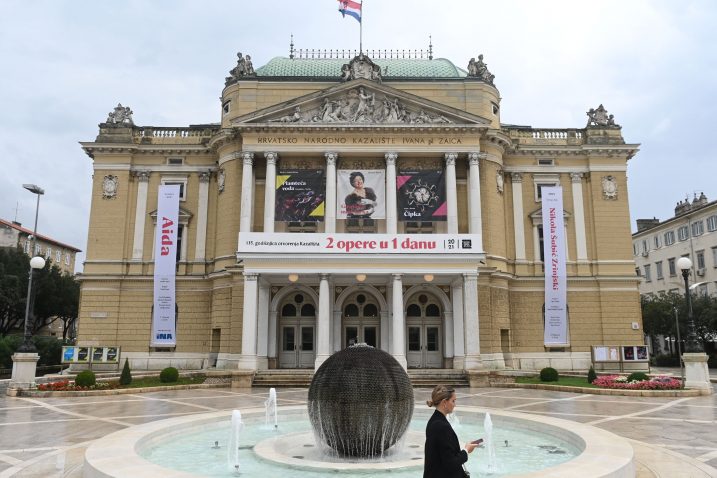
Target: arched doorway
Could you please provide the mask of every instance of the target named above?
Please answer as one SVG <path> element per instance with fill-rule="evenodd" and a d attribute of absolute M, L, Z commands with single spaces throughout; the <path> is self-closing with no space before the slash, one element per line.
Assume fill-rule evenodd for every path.
<path fill-rule="evenodd" d="M 361 292 L 357 292 L 348 297 L 344 303 L 342 317 L 342 340 L 343 348 L 347 347 L 356 343 L 363 343 L 378 348 L 379 344 L 380 319 L 379 306 L 377 301 L 372 295 Z"/>
<path fill-rule="evenodd" d="M 442 336 L 441 332 L 443 316 L 439 302 L 432 294 L 421 292 L 414 295 L 408 302 L 406 310 L 407 342 L 406 360 L 409 368 L 441 368 L 443 364 Z"/>
<path fill-rule="evenodd" d="M 278 319 L 279 325 L 279 368 L 313 368 L 315 360 L 315 341 L 316 309 L 310 298 L 302 293 L 295 293 L 290 295 L 283 300 L 279 309 Z"/>

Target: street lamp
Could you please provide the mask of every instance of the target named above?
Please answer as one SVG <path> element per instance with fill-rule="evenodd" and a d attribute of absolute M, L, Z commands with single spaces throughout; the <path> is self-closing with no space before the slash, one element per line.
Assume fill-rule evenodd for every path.
<path fill-rule="evenodd" d="M 29 324 L 29 318 L 32 302 L 32 283 L 35 269 L 42 269 L 45 265 L 45 260 L 40 256 L 31 258 L 26 303 L 24 326 L 24 340 L 17 352 L 28 353 L 36 353 L 35 347 L 31 340 L 31 334 Z M 33 184 L 23 184 L 24 188 L 37 195 L 37 199 L 35 219 L 30 253 L 35 254 L 35 249 L 38 217 L 40 196 L 44 194 L 44 190 L 38 186 Z"/>
<path fill-rule="evenodd" d="M 691 297 L 688 279 L 689 273 L 692 267 L 692 261 L 686 257 L 682 257 L 677 260 L 677 266 L 682 272 L 685 288 L 685 293 L 687 304 L 688 313 L 687 318 L 687 335 L 685 343 L 685 352 L 690 353 L 698 353 L 703 352 L 703 347 L 699 342 L 696 333 L 696 329 L 693 314 Z"/>

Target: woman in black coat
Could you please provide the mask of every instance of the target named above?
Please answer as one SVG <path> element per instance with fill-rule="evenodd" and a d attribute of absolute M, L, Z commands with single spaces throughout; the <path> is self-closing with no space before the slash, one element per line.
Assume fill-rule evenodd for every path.
<path fill-rule="evenodd" d="M 423 478 L 464 478 L 462 465 L 468 460 L 468 455 L 478 446 L 468 441 L 461 450 L 456 434 L 445 416 L 454 411 L 456 398 L 454 390 L 440 384 L 434 388 L 431 398 L 426 404 L 430 407 L 436 406 L 436 410 L 429 420 L 426 429 L 424 473 Z"/>

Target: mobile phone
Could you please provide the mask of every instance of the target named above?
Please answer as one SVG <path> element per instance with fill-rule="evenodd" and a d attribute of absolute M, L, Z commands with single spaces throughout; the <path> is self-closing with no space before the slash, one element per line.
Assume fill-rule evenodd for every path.
<path fill-rule="evenodd" d="M 484 440 L 481 438 L 476 440 L 475 440 L 470 443 L 477 445 L 478 445 L 482 444 Z"/>

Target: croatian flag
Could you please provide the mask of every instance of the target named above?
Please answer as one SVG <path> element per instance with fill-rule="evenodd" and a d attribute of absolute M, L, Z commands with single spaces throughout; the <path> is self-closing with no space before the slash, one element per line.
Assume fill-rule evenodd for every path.
<path fill-rule="evenodd" d="M 353 17 L 361 24 L 361 3 L 351 0 L 338 0 L 339 4 L 339 12 L 344 16 L 349 15 Z"/>

